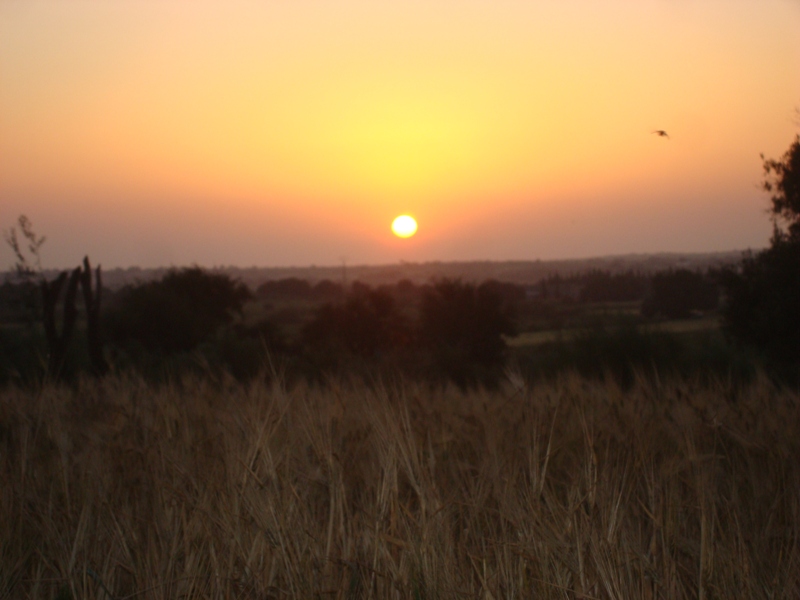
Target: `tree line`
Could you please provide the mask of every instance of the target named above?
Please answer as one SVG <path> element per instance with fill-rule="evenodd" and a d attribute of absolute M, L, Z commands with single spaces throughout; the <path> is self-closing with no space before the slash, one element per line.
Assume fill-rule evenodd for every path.
<path fill-rule="evenodd" d="M 652 274 L 593 271 L 569 277 L 551 276 L 530 287 L 494 281 L 479 284 L 445 279 L 418 286 L 408 280 L 375 288 L 356 282 L 350 285 L 328 281 L 313 283 L 299 279 L 269 280 L 253 291 L 226 275 L 207 272 L 197 267 L 169 271 L 162 279 L 128 286 L 113 293 L 103 289 L 101 267 L 91 268 L 88 257 L 77 267 L 49 281 L 42 275 L 40 251 L 45 239 L 36 235 L 25 216 L 5 236 L 16 257 L 16 282 L 0 285 L 0 311 L 13 312 L 15 306 L 28 316 L 28 322 L 39 321 L 44 333 L 45 372 L 52 377 L 64 376 L 76 351 L 75 336 L 80 337 L 84 356 L 91 372 L 102 376 L 112 365 L 154 370 L 202 356 L 207 365 L 219 364 L 242 377 L 259 371 L 270 357 L 281 356 L 308 374 L 362 366 L 367 372 L 376 365 L 393 365 L 430 378 L 445 378 L 462 385 L 494 382 L 500 376 L 507 352 L 505 340 L 517 332 L 517 313 L 522 306 L 546 308 L 556 302 L 591 303 L 637 302 L 644 318 L 684 318 L 719 309 L 726 334 L 732 342 L 754 349 L 779 370 L 797 378 L 800 359 L 800 181 L 800 136 L 780 160 L 764 159 L 764 190 L 770 193 L 773 234 L 767 250 L 745 256 L 739 265 L 700 273 L 681 268 Z M 292 319 L 247 318 L 243 311 L 257 300 L 263 304 L 309 302 L 305 317 L 295 319 L 295 330 L 288 336 L 284 325 Z"/>

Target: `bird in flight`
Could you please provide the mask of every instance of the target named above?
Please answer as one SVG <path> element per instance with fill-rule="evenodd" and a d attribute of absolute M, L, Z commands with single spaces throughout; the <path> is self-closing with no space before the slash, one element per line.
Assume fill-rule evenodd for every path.
<path fill-rule="evenodd" d="M 670 139 L 670 137 L 665 130 L 656 130 L 651 132 L 654 134 L 656 134 L 661 137 L 666 137 L 664 138 Z"/>

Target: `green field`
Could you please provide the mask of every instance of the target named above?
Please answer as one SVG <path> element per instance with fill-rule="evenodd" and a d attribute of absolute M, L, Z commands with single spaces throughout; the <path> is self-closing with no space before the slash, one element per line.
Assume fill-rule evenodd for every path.
<path fill-rule="evenodd" d="M 695 318 L 642 323 L 637 326 L 637 331 L 644 334 L 648 333 L 663 332 L 680 334 L 684 333 L 720 331 L 720 318 L 714 315 Z M 513 337 L 506 338 L 506 343 L 511 347 L 520 347 L 535 346 L 549 342 L 564 340 L 572 340 L 586 332 L 586 328 L 572 328 L 564 330 L 554 330 L 532 331 L 525 332 Z M 615 316 L 620 313 L 611 313 Z"/>

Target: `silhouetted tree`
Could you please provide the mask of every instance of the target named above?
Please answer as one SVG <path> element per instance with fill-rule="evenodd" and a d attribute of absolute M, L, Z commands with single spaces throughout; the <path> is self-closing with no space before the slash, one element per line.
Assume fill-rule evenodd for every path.
<path fill-rule="evenodd" d="M 726 295 L 723 311 L 724 329 L 736 340 L 764 351 L 769 358 L 777 363 L 796 362 L 800 357 L 800 243 L 781 240 L 773 243 L 772 247 L 754 256 L 747 256 L 736 271 L 730 270 L 723 274 L 722 280 Z"/>
<path fill-rule="evenodd" d="M 343 286 L 341 284 L 333 282 L 327 279 L 320 281 L 313 287 L 313 294 L 318 299 L 331 300 L 343 296 L 344 292 Z"/>
<path fill-rule="evenodd" d="M 520 285 L 508 282 L 503 282 L 491 279 L 479 285 L 482 292 L 491 295 L 495 295 L 499 297 L 502 302 L 509 307 L 515 307 L 525 300 L 526 296 L 526 292 L 524 287 Z"/>
<path fill-rule="evenodd" d="M 398 309 L 394 298 L 384 290 L 373 290 L 368 286 L 359 283 L 353 285 L 345 301 L 339 304 L 331 303 L 322 306 L 304 329 L 303 334 L 303 341 L 306 345 L 328 354 L 332 357 L 344 351 L 365 358 L 375 358 L 380 354 L 392 349 L 407 345 L 410 341 L 410 327 L 405 317 Z"/>
<path fill-rule="evenodd" d="M 268 281 L 264 283 L 257 288 L 256 293 L 259 297 L 269 298 L 274 297 L 282 298 L 301 299 L 310 297 L 312 293 L 312 288 L 307 280 L 296 278 L 284 278 L 286 279 Z"/>
<path fill-rule="evenodd" d="M 800 135 L 780 160 L 764 159 L 765 180 L 762 188 L 772 194 L 770 212 L 774 227 L 770 248 L 755 255 L 746 256 L 738 268 L 725 271 L 721 278 L 726 295 L 723 311 L 724 327 L 729 335 L 740 342 L 758 348 L 780 370 L 795 378 L 800 378 Z"/>
<path fill-rule="evenodd" d="M 646 278 L 631 271 L 625 273 L 613 274 L 607 271 L 594 270 L 583 276 L 583 285 L 579 298 L 583 302 L 619 302 L 640 300 L 644 297 L 646 289 Z"/>
<path fill-rule="evenodd" d="M 420 314 L 420 341 L 431 353 L 436 369 L 460 385 L 466 385 L 482 380 L 490 384 L 496 375 L 497 368 L 502 364 L 506 347 L 502 336 L 514 333 L 511 309 L 493 283 L 476 286 L 456 280 L 442 280 L 424 289 Z"/>
<path fill-rule="evenodd" d="M 195 267 L 170 271 L 160 280 L 122 289 L 116 296 L 114 305 L 107 315 L 106 323 L 110 339 L 118 344 L 125 345 L 135 342 L 151 352 L 173 353 L 192 349 L 215 334 L 220 327 L 231 322 L 235 313 L 241 313 L 244 304 L 252 295 L 245 285 L 237 282 L 223 274 L 211 274 Z"/>
<path fill-rule="evenodd" d="M 763 189 L 772 195 L 770 212 L 774 225 L 773 242 L 782 241 L 800 242 L 800 135 L 798 135 L 789 149 L 780 160 L 766 159 L 761 155 L 763 160 L 765 178 L 762 184 Z"/>
<path fill-rule="evenodd" d="M 702 274 L 684 269 L 659 272 L 654 275 L 651 282 L 651 290 L 642 305 L 642 314 L 647 317 L 660 316 L 671 318 L 685 318 L 691 316 L 693 312 L 713 310 L 717 307 L 719 294 L 716 284 Z"/>

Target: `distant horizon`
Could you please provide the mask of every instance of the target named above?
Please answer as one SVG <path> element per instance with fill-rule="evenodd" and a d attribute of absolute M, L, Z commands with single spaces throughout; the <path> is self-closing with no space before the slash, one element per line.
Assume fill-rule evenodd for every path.
<path fill-rule="evenodd" d="M 198 263 L 164 264 L 151 266 L 131 265 L 115 265 L 109 266 L 87 254 L 93 268 L 99 265 L 105 270 L 166 270 L 198 267 L 205 270 L 226 269 L 325 269 L 342 268 L 343 264 L 348 268 L 373 267 L 385 267 L 407 265 L 450 264 L 518 263 L 557 262 L 605 260 L 639 257 L 678 256 L 707 256 L 743 254 L 749 252 L 756 252 L 766 249 L 768 245 L 762 247 L 725 250 L 701 251 L 674 251 L 630 252 L 594 255 L 546 258 L 542 257 L 527 258 L 469 259 L 458 259 L 448 260 L 438 259 L 416 260 L 402 260 L 391 262 L 345 262 L 297 264 L 204 264 Z M 41 271 L 47 273 L 57 272 L 77 267 L 82 259 L 73 265 L 53 266 L 44 265 Z M 9 274 L 14 272 L 14 264 L 0 271 Z"/>
<path fill-rule="evenodd" d="M 758 248 L 706 251 L 676 251 L 632 252 L 587 256 L 545 258 L 469 259 L 442 260 L 438 259 L 385 262 L 374 263 L 364 262 L 355 263 L 345 262 L 346 268 L 375 267 L 384 267 L 408 265 L 449 264 L 515 263 L 558 262 L 604 260 L 638 257 L 673 256 L 705 256 L 743 254 L 750 251 L 759 251 L 769 247 L 765 245 Z M 110 270 L 127 270 L 132 269 L 151 270 L 178 269 L 196 267 L 209 270 L 218 269 L 326 269 L 341 269 L 343 265 L 342 261 L 333 263 L 257 265 L 217 264 L 210 265 L 193 263 L 187 264 L 178 264 L 143 267 L 137 265 L 104 267 Z M 43 269 L 47 271 L 60 269 Z"/>

